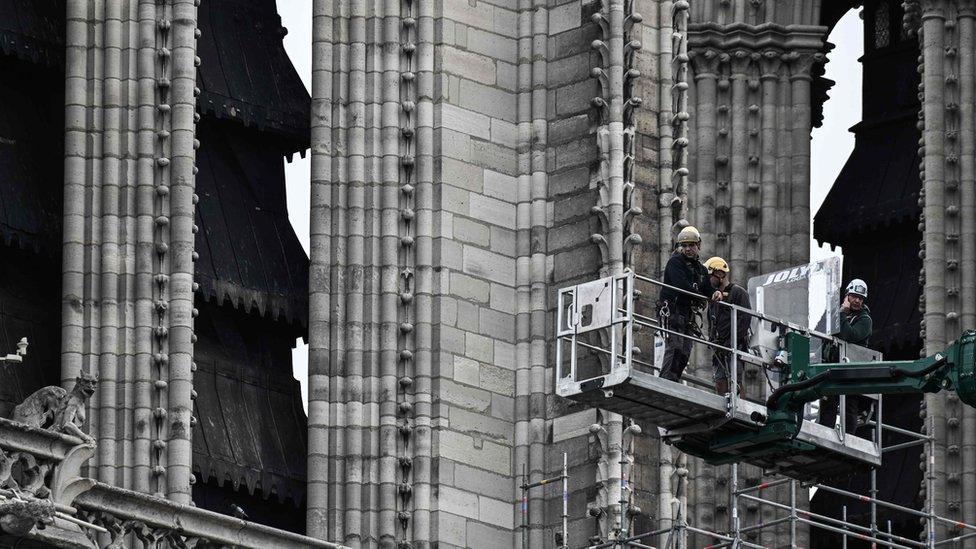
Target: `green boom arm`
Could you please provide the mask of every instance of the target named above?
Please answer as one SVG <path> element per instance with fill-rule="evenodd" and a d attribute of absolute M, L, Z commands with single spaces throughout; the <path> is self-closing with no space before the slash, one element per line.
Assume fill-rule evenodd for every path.
<path fill-rule="evenodd" d="M 787 346 L 790 358 L 789 382 L 775 390 L 767 400 L 767 423 L 781 421 L 796 423 L 786 431 L 799 432 L 803 404 L 826 396 L 839 395 L 933 393 L 943 390 L 955 390 L 961 401 L 976 408 L 976 331 L 967 331 L 942 352 L 913 361 L 819 364 L 809 364 L 810 339 L 796 333 L 787 334 Z"/>
<path fill-rule="evenodd" d="M 752 418 L 762 424 L 757 431 L 746 434 L 718 435 L 712 438 L 707 454 L 697 453 L 712 463 L 724 463 L 740 460 L 743 455 L 756 455 L 780 452 L 811 451 L 815 449 L 812 445 L 796 440 L 802 425 L 804 404 L 831 395 L 932 393 L 944 390 L 955 390 L 963 403 L 976 408 L 976 331 L 967 331 L 942 352 L 914 361 L 818 364 L 809 364 L 810 340 L 799 333 L 786 334 L 786 344 L 790 359 L 787 383 L 776 389 L 767 400 L 767 416 Z"/>

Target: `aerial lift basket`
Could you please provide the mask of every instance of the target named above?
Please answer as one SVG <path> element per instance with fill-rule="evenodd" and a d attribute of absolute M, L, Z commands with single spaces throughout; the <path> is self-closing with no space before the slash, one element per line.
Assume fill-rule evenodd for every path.
<path fill-rule="evenodd" d="M 870 440 L 844 432 L 843 422 L 836 429 L 805 420 L 796 440 L 816 449 L 812 451 L 783 450 L 764 452 L 733 447 L 714 448 L 715 435 L 742 435 L 759 430 L 756 418 L 766 417 L 766 406 L 731 395 L 719 396 L 713 390 L 660 378 L 652 361 L 643 360 L 644 355 L 635 343 L 635 335 L 642 343 L 653 340 L 651 335 L 668 331 L 655 316 L 642 309 L 655 299 L 662 283 L 631 273 L 598 279 L 559 290 L 556 323 L 556 394 L 581 403 L 618 413 L 658 429 L 664 440 L 714 463 L 746 462 L 799 480 L 817 480 L 841 477 L 881 463 L 881 408 L 879 399 Z M 789 325 L 762 315 L 755 316 L 781 329 L 803 331 L 802 327 Z M 746 361 L 758 364 L 765 359 L 739 353 L 739 368 Z M 709 344 L 703 340 L 694 338 L 698 348 Z M 644 291 L 637 291 L 637 282 Z M 701 353 L 710 358 L 710 352 Z"/>

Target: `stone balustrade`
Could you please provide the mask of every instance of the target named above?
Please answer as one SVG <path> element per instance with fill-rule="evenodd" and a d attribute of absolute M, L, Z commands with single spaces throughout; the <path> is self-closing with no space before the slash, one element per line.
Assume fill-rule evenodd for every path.
<path fill-rule="evenodd" d="M 83 476 L 82 467 L 95 452 L 95 446 L 71 435 L 0 418 L 0 545 L 47 546 L 75 549 L 99 547 L 171 547 L 175 548 L 194 547 L 310 548 L 339 549 L 343 546 L 288 532 L 139 492 L 118 488 Z"/>

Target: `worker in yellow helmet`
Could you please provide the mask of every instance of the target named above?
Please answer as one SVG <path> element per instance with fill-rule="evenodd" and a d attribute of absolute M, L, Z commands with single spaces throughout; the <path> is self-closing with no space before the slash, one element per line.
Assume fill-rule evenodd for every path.
<path fill-rule="evenodd" d="M 700 327 L 696 320 L 696 316 L 700 317 L 700 311 L 708 299 L 721 299 L 721 293 L 714 290 L 708 280 L 708 273 L 699 260 L 701 240 L 699 231 L 694 226 L 686 226 L 678 234 L 676 240 L 676 248 L 666 265 L 663 280 L 665 287 L 661 289 L 659 307 L 659 317 L 663 326 L 669 331 L 665 333 L 665 352 L 660 377 L 678 382 L 689 361 L 693 342 L 688 336 L 702 337 Z"/>
<path fill-rule="evenodd" d="M 750 299 L 747 290 L 741 286 L 732 282 L 728 263 L 720 257 L 715 256 L 707 260 L 704 265 L 708 272 L 711 285 L 722 294 L 721 300 L 710 302 L 708 310 L 709 328 L 709 341 L 727 347 L 732 347 L 732 308 L 721 303 L 726 303 L 747 309 L 751 309 Z M 714 349 L 712 358 L 713 378 L 717 394 L 723 395 L 730 392 L 731 352 Z M 736 348 L 743 351 L 748 348 L 750 328 L 752 317 L 739 311 L 736 320 Z M 742 375 L 745 363 L 738 360 L 736 377 L 739 395 L 742 396 Z"/>

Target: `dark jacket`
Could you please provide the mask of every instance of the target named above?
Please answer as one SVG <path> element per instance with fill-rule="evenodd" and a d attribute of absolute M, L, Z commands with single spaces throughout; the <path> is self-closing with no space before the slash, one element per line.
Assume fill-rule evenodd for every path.
<path fill-rule="evenodd" d="M 731 323 L 732 309 L 717 302 L 710 302 L 708 311 L 709 325 L 709 335 L 711 341 L 725 346 L 730 346 Z M 748 292 L 742 287 L 736 284 L 732 284 L 724 290 L 723 301 L 744 308 L 751 309 L 751 304 Z M 741 346 L 748 341 L 752 317 L 740 312 L 737 316 L 737 343 Z"/>
<path fill-rule="evenodd" d="M 870 338 L 873 328 L 873 324 L 868 306 L 864 303 L 860 311 L 851 311 L 840 314 L 840 330 L 837 337 L 846 342 L 868 348 Z M 824 362 L 833 363 L 838 363 L 840 359 L 838 347 L 825 341 L 822 347 L 822 358 Z"/>
<path fill-rule="evenodd" d="M 674 252 L 667 262 L 662 283 L 709 298 L 714 291 L 708 280 L 708 274 L 706 268 L 696 259 L 689 259 L 679 252 Z M 706 301 L 689 296 L 675 291 L 666 287 L 661 290 L 660 299 L 681 310 L 690 310 L 693 304 L 704 306 Z"/>
<path fill-rule="evenodd" d="M 839 338 L 844 341 L 864 347 L 868 346 L 870 337 L 873 329 L 873 324 L 869 309 L 867 305 L 863 304 L 861 310 L 857 311 L 852 310 L 847 313 L 840 314 L 840 331 Z"/>

